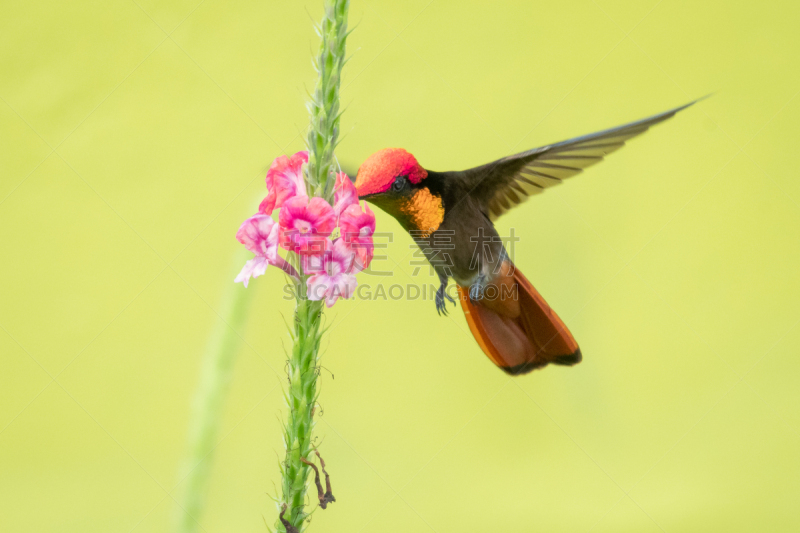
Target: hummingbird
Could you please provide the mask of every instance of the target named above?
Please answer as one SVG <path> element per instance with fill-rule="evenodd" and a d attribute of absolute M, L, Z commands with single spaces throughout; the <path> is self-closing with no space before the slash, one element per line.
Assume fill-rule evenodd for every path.
<path fill-rule="evenodd" d="M 582 360 L 581 350 L 566 325 L 512 261 L 494 225 L 495 221 L 507 211 L 599 162 L 630 140 L 693 104 L 698 100 L 632 123 L 521 152 L 468 170 L 439 172 L 423 168 L 412 154 L 401 148 L 387 148 L 370 155 L 358 169 L 355 186 L 358 196 L 389 214 L 409 233 L 437 274 L 440 284 L 435 296 L 436 312 L 447 314 L 447 301 L 456 302 L 446 291 L 450 278 L 455 281 L 460 302 L 470 329 L 479 346 L 493 363 L 508 374 L 520 375 L 551 364 L 572 366 Z"/>

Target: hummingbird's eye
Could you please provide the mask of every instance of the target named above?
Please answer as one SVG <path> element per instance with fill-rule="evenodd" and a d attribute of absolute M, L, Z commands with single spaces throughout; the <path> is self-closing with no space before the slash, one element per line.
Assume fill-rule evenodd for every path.
<path fill-rule="evenodd" d="M 391 187 L 394 192 L 401 192 L 405 187 L 407 183 L 407 176 L 398 176 L 393 182 Z"/>

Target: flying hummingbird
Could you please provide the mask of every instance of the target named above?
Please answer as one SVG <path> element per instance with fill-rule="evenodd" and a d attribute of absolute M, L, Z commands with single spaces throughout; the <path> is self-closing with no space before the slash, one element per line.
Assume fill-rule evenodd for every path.
<path fill-rule="evenodd" d="M 446 291 L 450 277 L 454 279 L 469 327 L 480 347 L 495 365 L 511 375 L 524 374 L 548 364 L 573 365 L 582 360 L 581 350 L 567 327 L 510 259 L 494 226 L 496 219 L 515 206 L 591 166 L 623 146 L 625 142 L 692 105 L 696 101 L 660 114 L 618 127 L 518 153 L 481 166 L 461 171 L 437 172 L 423 168 L 412 154 L 401 148 L 387 148 L 374 153 L 359 168 L 355 183 L 359 198 L 374 204 L 395 218 L 413 238 L 437 273 L 440 283 L 435 299 L 437 312 L 447 314 L 446 299 L 456 304 Z"/>

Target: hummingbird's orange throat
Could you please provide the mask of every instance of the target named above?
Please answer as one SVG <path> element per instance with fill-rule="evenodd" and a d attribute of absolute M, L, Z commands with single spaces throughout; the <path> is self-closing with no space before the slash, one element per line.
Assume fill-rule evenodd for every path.
<path fill-rule="evenodd" d="M 418 190 L 411 196 L 400 201 L 398 208 L 401 213 L 405 215 L 415 230 L 423 231 L 425 234 L 429 234 L 437 230 L 444 218 L 444 209 L 441 197 L 432 194 L 428 188 L 423 188 Z"/>

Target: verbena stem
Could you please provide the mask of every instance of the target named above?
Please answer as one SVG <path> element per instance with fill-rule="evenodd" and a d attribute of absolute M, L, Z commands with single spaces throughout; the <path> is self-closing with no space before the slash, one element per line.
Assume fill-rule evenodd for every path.
<path fill-rule="evenodd" d="M 349 6 L 349 0 L 325 0 L 323 18 L 317 29 L 321 39 L 319 54 L 316 63 L 318 78 L 314 92 L 308 105 L 311 120 L 307 141 L 309 150 L 308 183 L 310 192 L 315 196 L 321 196 L 330 201 L 333 195 L 334 180 L 327 179 L 333 174 L 334 149 L 338 141 L 340 114 L 339 94 L 342 68 L 345 62 L 345 51 L 347 34 L 347 17 Z"/>
<path fill-rule="evenodd" d="M 284 439 L 286 457 L 282 467 L 282 493 L 281 506 L 286 503 L 287 509 L 285 517 L 293 526 L 299 529 L 306 517 L 304 505 L 309 467 L 302 462 L 301 458 L 309 458 L 312 448 L 313 412 L 317 397 L 317 369 L 318 351 L 321 337 L 320 326 L 322 315 L 322 302 L 299 298 L 297 302 L 293 334 L 294 344 L 288 371 L 288 389 L 285 393 L 286 401 L 289 408 L 289 418 L 285 425 Z M 276 525 L 279 531 L 286 531 L 280 520 Z"/>
<path fill-rule="evenodd" d="M 303 290 L 298 289 L 293 330 L 293 348 L 288 367 L 288 390 L 284 393 L 290 414 L 284 428 L 285 459 L 281 466 L 282 480 L 282 494 L 278 506 L 279 512 L 286 506 L 284 518 L 293 529 L 302 530 L 307 515 L 304 509 L 309 467 L 301 461 L 308 458 L 312 449 L 312 438 L 314 409 L 317 399 L 317 386 L 319 347 L 321 338 L 322 301 L 310 301 Z M 318 79 L 308 107 L 311 121 L 308 135 L 309 163 L 307 169 L 307 187 L 311 196 L 321 196 L 330 202 L 333 198 L 334 150 L 338 139 L 340 114 L 339 107 L 339 92 L 342 68 L 344 64 L 349 0 L 325 0 L 323 18 L 318 28 L 321 41 L 317 65 Z M 278 518 L 275 529 L 285 533 L 287 527 Z M 299 288 L 304 288 L 308 276 L 302 275 Z"/>

